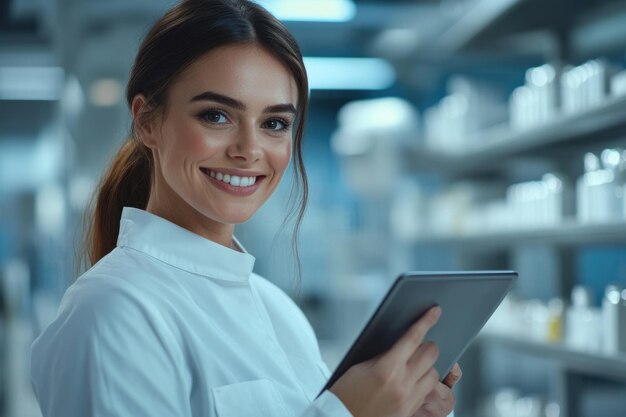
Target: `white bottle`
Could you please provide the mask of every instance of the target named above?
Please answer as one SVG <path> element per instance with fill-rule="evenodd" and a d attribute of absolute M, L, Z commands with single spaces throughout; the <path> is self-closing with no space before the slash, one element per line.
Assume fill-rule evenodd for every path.
<path fill-rule="evenodd" d="M 595 215 L 595 208 L 592 204 L 596 199 L 594 194 L 593 177 L 597 174 L 595 174 L 600 168 L 600 159 L 593 153 L 586 153 L 584 157 L 584 174 L 578 179 L 576 189 L 577 214 L 578 222 L 585 223 L 592 221 Z"/>
<path fill-rule="evenodd" d="M 614 285 L 609 285 L 606 289 L 602 304 L 602 344 L 603 352 L 609 355 L 614 355 L 620 352 L 626 352 L 626 290 Z"/>
<path fill-rule="evenodd" d="M 573 349 L 591 352 L 597 352 L 600 348 L 600 333 L 599 329 L 600 319 L 600 313 L 598 309 L 592 307 L 592 298 L 591 289 L 578 285 L 572 290 L 572 305 L 568 308 L 566 316 L 566 342 L 567 346 Z"/>
<path fill-rule="evenodd" d="M 620 157 L 620 161 L 617 168 L 616 173 L 616 178 L 618 182 L 618 187 L 621 187 L 622 195 L 622 200 L 623 204 L 622 207 L 621 220 L 626 219 L 626 150 L 622 150 Z"/>
<path fill-rule="evenodd" d="M 622 184 L 619 177 L 620 175 L 619 170 L 621 159 L 621 149 L 604 149 L 601 154 L 601 160 L 605 177 L 605 182 L 598 183 L 598 196 L 602 204 L 603 210 L 598 220 L 603 221 L 614 221 L 622 217 L 624 201 Z"/>

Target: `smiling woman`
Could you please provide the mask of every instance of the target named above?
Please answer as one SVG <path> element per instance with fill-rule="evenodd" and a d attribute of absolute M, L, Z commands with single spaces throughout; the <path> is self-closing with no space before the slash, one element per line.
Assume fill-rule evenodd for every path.
<path fill-rule="evenodd" d="M 292 146 L 292 124 L 297 112 L 298 89 L 292 76 L 285 65 L 259 45 L 252 43 L 215 49 L 198 58 L 172 83 L 167 95 L 167 109 L 160 117 L 139 121 L 136 126 L 136 133 L 144 145 L 152 151 L 154 167 L 152 188 L 145 210 L 171 221 L 197 234 L 226 246 L 231 244 L 234 224 L 241 223 L 249 219 L 275 190 L 289 163 Z M 148 103 L 142 94 L 135 96 L 131 106 L 136 119 Z"/>
<path fill-rule="evenodd" d="M 233 237 L 234 225 L 248 220 L 275 191 L 293 155 L 296 178 L 302 189 L 299 214 L 301 220 L 307 196 L 306 176 L 302 162 L 301 145 L 308 90 L 307 77 L 297 44 L 281 23 L 255 3 L 243 0 L 185 0 L 166 13 L 152 28 L 139 49 L 127 89 L 127 99 L 133 118 L 132 133 L 114 158 L 99 187 L 86 246 L 91 267 L 65 292 L 57 317 L 32 344 L 30 377 L 44 417 L 108 416 L 337 417 L 446 416 L 454 403 L 450 388 L 458 378 L 440 384 L 433 366 L 438 352 L 432 344 L 421 343 L 426 331 L 436 322 L 437 314 L 425 316 L 390 352 L 351 368 L 328 390 L 317 396 L 330 374 L 321 356 L 313 329 L 296 304 L 270 281 L 253 273 L 254 258 Z"/>

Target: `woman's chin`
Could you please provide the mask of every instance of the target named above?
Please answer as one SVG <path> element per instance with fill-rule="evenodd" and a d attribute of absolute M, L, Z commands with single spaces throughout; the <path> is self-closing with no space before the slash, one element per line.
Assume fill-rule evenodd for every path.
<path fill-rule="evenodd" d="M 239 224 L 244 223 L 247 221 L 252 217 L 253 213 L 249 213 L 246 212 L 242 213 L 229 213 L 228 215 L 220 216 L 220 222 L 226 224 Z"/>

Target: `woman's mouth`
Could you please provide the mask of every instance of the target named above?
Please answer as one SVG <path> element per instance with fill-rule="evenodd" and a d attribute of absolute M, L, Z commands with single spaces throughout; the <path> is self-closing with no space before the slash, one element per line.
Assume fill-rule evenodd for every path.
<path fill-rule="evenodd" d="M 207 169 L 203 168 L 203 172 L 211 177 L 228 184 L 235 186 L 244 187 L 254 185 L 259 177 L 255 176 L 249 176 L 251 177 L 244 176 L 240 176 L 225 174 L 220 172 Z"/>
<path fill-rule="evenodd" d="M 254 176 L 246 176 L 232 175 L 202 167 L 201 170 L 211 181 L 214 184 L 224 191 L 239 195 L 248 195 L 253 193 L 257 189 L 259 184 L 265 177 L 264 175 Z"/>

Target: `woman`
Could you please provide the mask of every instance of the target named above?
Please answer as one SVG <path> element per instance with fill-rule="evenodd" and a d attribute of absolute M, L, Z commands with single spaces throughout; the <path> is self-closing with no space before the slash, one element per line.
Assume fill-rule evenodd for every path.
<path fill-rule="evenodd" d="M 309 89 L 300 50 L 282 24 L 256 4 L 243 0 L 185 0 L 166 13 L 153 27 L 139 49 L 126 92 L 133 117 L 132 135 L 115 157 L 98 190 L 89 250 L 92 267 L 67 290 L 56 318 L 32 344 L 32 382 L 44 417 L 113 416 L 262 416 L 267 417 L 326 416 L 446 416 L 455 403 L 450 388 L 461 375 L 457 367 L 442 385 L 432 367 L 437 355 L 436 347 L 421 340 L 440 314 L 436 308 L 424 317 L 386 354 L 351 368 L 332 388 L 315 398 L 329 374 L 308 321 L 289 297 L 270 282 L 252 272 L 254 260 L 233 237 L 233 225 L 248 220 L 275 190 L 294 152 L 294 166 L 304 189 L 301 216 L 306 196 L 306 178 L 301 159 L 301 143 Z"/>

